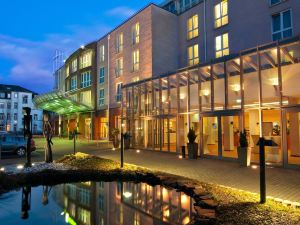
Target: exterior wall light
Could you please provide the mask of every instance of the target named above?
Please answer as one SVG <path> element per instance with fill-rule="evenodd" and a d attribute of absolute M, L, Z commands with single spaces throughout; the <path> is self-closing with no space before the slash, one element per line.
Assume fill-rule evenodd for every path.
<path fill-rule="evenodd" d="M 241 88 L 240 84 L 234 84 L 231 86 L 233 91 L 235 92 L 239 92 L 241 89 Z"/>
<path fill-rule="evenodd" d="M 80 48 L 83 49 L 86 47 L 83 45 L 81 45 Z"/>
<path fill-rule="evenodd" d="M 206 89 L 205 89 L 201 91 L 203 97 L 204 96 L 209 96 L 210 94 L 210 90 Z"/>
<path fill-rule="evenodd" d="M 131 198 L 132 197 L 132 193 L 130 192 L 124 192 L 123 195 L 125 198 Z"/>

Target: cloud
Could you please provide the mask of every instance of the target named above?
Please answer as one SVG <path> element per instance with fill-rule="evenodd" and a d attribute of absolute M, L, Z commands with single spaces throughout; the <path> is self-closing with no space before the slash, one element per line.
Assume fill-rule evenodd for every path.
<path fill-rule="evenodd" d="M 137 10 L 124 6 L 119 6 L 121 7 L 117 7 L 113 8 L 106 12 L 107 15 L 110 16 L 128 17 L 132 16 L 136 11 Z"/>
<path fill-rule="evenodd" d="M 0 76 L 0 81 L 12 84 L 17 84 L 37 92 L 42 93 L 52 90 L 54 81 L 52 73 L 52 59 L 56 49 L 64 52 L 67 57 L 69 55 L 81 45 L 97 39 L 107 32 L 111 28 L 100 24 L 87 27 L 77 26 L 79 25 L 73 25 L 66 28 L 67 32 L 62 34 L 54 33 L 45 35 L 45 39 L 38 41 L 34 41 L 0 34 L 0 57 L 13 62 L 13 65 L 10 70 L 8 76 Z"/>

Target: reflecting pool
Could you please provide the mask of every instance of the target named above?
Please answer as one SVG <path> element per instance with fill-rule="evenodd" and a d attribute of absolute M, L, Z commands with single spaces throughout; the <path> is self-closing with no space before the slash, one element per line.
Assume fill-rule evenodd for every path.
<path fill-rule="evenodd" d="M 178 224 L 189 224 L 193 216 L 193 203 L 190 197 L 182 193 L 167 189 L 161 186 L 151 186 L 145 183 L 115 182 L 83 182 L 77 183 L 63 184 L 51 187 L 47 186 L 33 187 L 23 187 L 21 190 L 8 193 L 0 196 L 0 224 L 7 225 L 39 224 L 46 225 L 67 224 L 74 225 L 78 224 L 83 225 L 149 225 Z"/>

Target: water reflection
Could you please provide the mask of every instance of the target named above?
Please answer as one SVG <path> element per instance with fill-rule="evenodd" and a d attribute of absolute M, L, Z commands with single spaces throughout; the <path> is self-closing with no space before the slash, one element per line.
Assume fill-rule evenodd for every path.
<path fill-rule="evenodd" d="M 83 182 L 85 183 L 65 184 L 52 187 L 46 186 L 36 188 L 26 187 L 22 188 L 22 216 L 17 218 L 14 217 L 15 212 L 9 205 L 4 202 L 8 207 L 6 213 L 0 212 L 0 224 L 40 224 L 47 225 L 45 224 L 98 225 L 149 225 L 178 224 L 188 224 L 192 218 L 193 210 L 193 203 L 190 197 L 182 193 L 159 186 L 154 187 L 143 183 L 136 184 L 132 183 L 110 182 L 112 183 L 100 182 Z M 15 195 L 10 201 L 16 200 L 20 201 L 19 195 Z"/>

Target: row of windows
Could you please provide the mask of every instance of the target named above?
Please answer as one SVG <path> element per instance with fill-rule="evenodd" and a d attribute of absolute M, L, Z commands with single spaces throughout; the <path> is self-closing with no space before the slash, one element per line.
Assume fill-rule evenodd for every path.
<path fill-rule="evenodd" d="M 81 77 L 80 88 L 85 88 L 91 86 L 92 81 L 91 80 L 91 71 L 88 71 L 83 73 L 82 72 Z M 75 76 L 71 78 L 70 85 L 70 90 L 72 91 L 77 89 L 77 76 Z"/>
<path fill-rule="evenodd" d="M 80 61 L 79 59 L 80 64 L 79 65 L 80 69 L 82 69 L 88 67 L 92 65 L 92 51 L 85 51 L 80 57 Z M 76 58 L 71 61 L 71 65 L 66 65 L 65 70 L 65 71 L 67 78 L 70 74 L 70 72 L 73 73 L 77 71 L 78 69 L 78 63 L 77 58 Z"/>
<path fill-rule="evenodd" d="M 122 83 L 117 83 L 116 86 L 116 93 L 115 100 L 118 102 L 120 102 L 122 97 Z M 101 88 L 99 91 L 99 105 L 101 106 L 105 105 L 105 92 L 104 88 Z"/>
<path fill-rule="evenodd" d="M 25 104 L 28 104 L 28 96 L 27 96 L 23 98 L 23 102 L 21 103 Z M 4 109 L 5 108 L 5 104 L 4 103 L 0 103 L 0 109 Z M 11 109 L 11 102 L 7 102 L 7 109 Z M 14 109 L 18 109 L 18 103 L 16 102 L 14 102 Z"/>
<path fill-rule="evenodd" d="M 0 120 L 5 120 L 3 119 L 10 120 L 11 120 L 11 114 L 9 113 L 6 114 L 6 118 L 5 119 L 5 115 L 4 113 L 0 113 Z M 18 114 L 16 113 L 13 114 L 13 119 L 16 120 L 18 120 Z M 39 115 L 35 114 L 34 113 L 33 120 L 38 120 L 38 116 Z"/>

